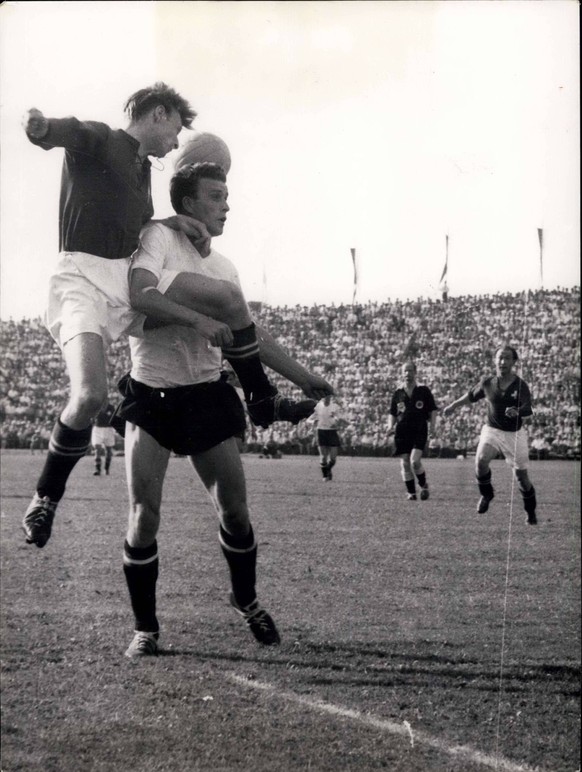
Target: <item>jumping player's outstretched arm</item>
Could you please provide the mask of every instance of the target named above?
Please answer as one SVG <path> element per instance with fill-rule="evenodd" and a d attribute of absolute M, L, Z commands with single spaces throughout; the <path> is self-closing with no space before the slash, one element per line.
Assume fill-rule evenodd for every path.
<path fill-rule="evenodd" d="M 90 156 L 99 156 L 105 142 L 109 128 L 103 123 L 91 121 L 80 121 L 75 117 L 59 118 L 47 118 L 39 109 L 31 108 L 24 115 L 22 125 L 30 141 L 45 150 L 57 147 L 62 147 L 74 152 L 83 153 Z"/>
<path fill-rule="evenodd" d="M 260 349 L 260 358 L 264 365 L 268 366 L 280 375 L 286 378 L 300 388 L 308 398 L 318 400 L 334 393 L 333 388 L 324 378 L 309 371 L 301 365 L 286 352 L 263 327 L 257 326 L 257 337 Z"/>

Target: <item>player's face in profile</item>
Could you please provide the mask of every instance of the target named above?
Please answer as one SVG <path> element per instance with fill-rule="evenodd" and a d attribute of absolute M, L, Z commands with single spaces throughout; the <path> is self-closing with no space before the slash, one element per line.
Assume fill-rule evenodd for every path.
<path fill-rule="evenodd" d="M 508 375 L 512 370 L 515 363 L 512 352 L 506 349 L 499 349 L 496 354 L 495 361 L 497 373 L 500 376 Z"/>
<path fill-rule="evenodd" d="M 229 209 L 227 201 L 228 197 L 228 190 L 226 184 L 218 180 L 203 178 L 198 181 L 198 197 L 188 199 L 188 210 L 192 217 L 204 223 L 212 237 L 222 234 Z"/>
<path fill-rule="evenodd" d="M 159 120 L 155 121 L 153 125 L 153 149 L 151 154 L 159 158 L 163 157 L 172 150 L 178 148 L 178 136 L 182 128 L 182 122 L 181 117 L 178 111 L 172 110 L 170 113 L 164 111 L 159 117 Z"/>

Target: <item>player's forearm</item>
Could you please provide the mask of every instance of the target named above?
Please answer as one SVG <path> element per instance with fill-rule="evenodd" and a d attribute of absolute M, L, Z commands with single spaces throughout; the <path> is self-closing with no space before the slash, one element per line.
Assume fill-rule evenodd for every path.
<path fill-rule="evenodd" d="M 431 434 L 435 432 L 436 422 L 438 411 L 432 411 L 430 415 L 429 426 L 429 430 Z"/>
<path fill-rule="evenodd" d="M 94 151 L 101 141 L 98 133 L 92 126 L 83 123 L 73 117 L 66 118 L 45 118 L 45 131 L 36 136 L 27 131 L 27 136 L 30 141 L 46 150 L 56 147 L 62 147 L 72 150 Z"/>
<path fill-rule="evenodd" d="M 145 315 L 148 319 L 160 324 L 178 324 L 195 328 L 205 319 L 204 315 L 170 300 L 156 289 L 149 289 L 148 291 L 130 292 L 131 305 L 133 309 Z"/>
<path fill-rule="evenodd" d="M 464 396 L 459 398 L 450 404 L 447 408 L 448 411 L 456 410 L 458 408 L 470 404 L 469 396 L 466 393 Z"/>
<path fill-rule="evenodd" d="M 260 360 L 267 366 L 296 385 L 302 388 L 309 378 L 309 371 L 290 356 L 274 339 L 265 329 L 257 325 L 256 329 L 260 352 Z"/>

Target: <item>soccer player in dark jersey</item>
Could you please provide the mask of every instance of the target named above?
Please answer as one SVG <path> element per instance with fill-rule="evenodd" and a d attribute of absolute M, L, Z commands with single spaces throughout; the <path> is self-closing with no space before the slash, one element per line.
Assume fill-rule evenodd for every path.
<path fill-rule="evenodd" d="M 413 362 L 407 362 L 402 366 L 403 385 L 394 392 L 391 403 L 389 418 L 389 435 L 394 432 L 395 446 L 394 455 L 400 457 L 402 478 L 406 486 L 408 500 L 417 500 L 415 476 L 420 487 L 420 497 L 423 501 L 429 498 L 429 488 L 421 459 L 428 440 L 429 426 L 431 437 L 434 432 L 438 408 L 430 389 L 424 385 L 418 385 L 416 381 L 417 368 Z"/>
<path fill-rule="evenodd" d="M 34 495 L 23 520 L 26 542 L 43 547 L 49 539 L 56 508 L 64 493 L 67 480 L 75 465 L 87 452 L 91 439 L 92 421 L 107 400 L 106 346 L 128 328 L 133 313 L 129 307 L 127 273 L 131 256 L 137 247 L 141 228 L 153 215 L 149 156 L 163 157 L 178 145 L 177 139 L 182 127 L 189 127 L 196 114 L 185 99 L 164 83 L 156 83 L 153 87 L 142 89 L 128 98 L 125 108 L 130 123 L 125 130 L 114 130 L 102 122 L 81 121 L 76 118 L 49 119 L 34 107 L 24 117 L 24 128 L 29 141 L 45 150 L 64 148 L 59 214 L 59 260 L 50 280 L 45 322 L 53 337 L 61 348 L 70 380 L 70 397 L 52 431 L 47 455 Z"/>
<path fill-rule="evenodd" d="M 111 424 L 111 420 L 115 412 L 115 407 L 109 403 L 100 411 L 93 421 L 91 439 L 91 443 L 95 452 L 95 467 L 94 476 L 100 476 L 102 467 L 102 458 L 105 458 L 104 467 L 105 475 L 109 476 L 115 441 L 115 430 Z"/>
<path fill-rule="evenodd" d="M 443 413 L 446 417 L 459 407 L 472 404 L 482 399 L 487 400 L 487 419 L 482 429 L 476 455 L 476 476 L 480 494 L 477 512 L 481 514 L 486 513 L 494 496 L 490 463 L 500 452 L 514 472 L 523 501 L 528 523 L 532 525 L 537 523 L 535 490 L 527 471 L 529 457 L 527 433 L 522 423 L 533 415 L 529 386 L 513 370 L 518 360 L 518 353 L 513 347 L 505 346 L 497 350 L 495 358 L 496 375 L 483 377 L 468 393 L 444 408 Z"/>

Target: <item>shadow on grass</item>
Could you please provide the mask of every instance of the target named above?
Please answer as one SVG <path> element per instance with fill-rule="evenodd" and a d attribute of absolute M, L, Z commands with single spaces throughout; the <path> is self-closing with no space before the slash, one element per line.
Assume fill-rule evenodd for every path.
<path fill-rule="evenodd" d="M 258 665 L 275 670 L 282 668 L 303 673 L 306 682 L 319 685 L 332 684 L 372 687 L 438 687 L 499 692 L 500 663 L 490 659 L 481 661 L 463 656 L 438 653 L 443 647 L 452 647 L 448 642 L 399 643 L 393 647 L 354 642 L 344 644 L 305 642 L 291 647 L 282 646 L 259 650 L 264 653 L 235 653 L 190 649 L 173 649 L 161 651 L 160 657 L 190 657 L 206 662 L 228 662 L 234 665 Z M 503 691 L 515 693 L 543 692 L 570 697 L 580 697 L 580 668 L 574 664 L 522 662 L 518 664 L 505 664 L 503 670 Z"/>

